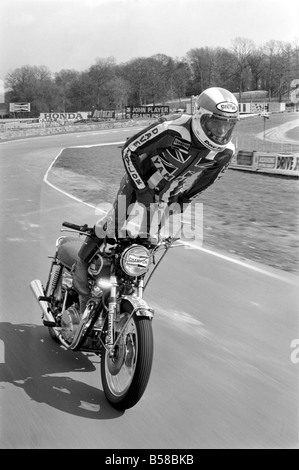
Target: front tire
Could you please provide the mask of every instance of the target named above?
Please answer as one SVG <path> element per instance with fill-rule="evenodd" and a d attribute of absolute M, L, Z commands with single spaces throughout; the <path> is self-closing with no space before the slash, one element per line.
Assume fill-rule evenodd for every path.
<path fill-rule="evenodd" d="M 52 340 L 58 343 L 60 343 L 59 339 L 57 337 L 57 335 L 56 335 L 54 330 L 53 327 L 48 327 L 48 331 L 50 336 Z"/>
<path fill-rule="evenodd" d="M 147 317 L 140 317 L 134 314 L 127 324 L 116 346 L 112 358 L 104 347 L 101 354 L 101 376 L 103 388 L 106 398 L 113 407 L 119 410 L 124 410 L 133 407 L 141 398 L 147 386 L 150 376 L 153 358 L 153 336 L 151 319 Z M 130 312 L 122 312 L 120 321 L 116 323 L 115 340 L 130 316 Z"/>

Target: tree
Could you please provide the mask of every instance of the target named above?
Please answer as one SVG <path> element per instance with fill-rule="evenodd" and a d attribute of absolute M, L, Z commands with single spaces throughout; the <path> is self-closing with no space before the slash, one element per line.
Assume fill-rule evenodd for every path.
<path fill-rule="evenodd" d="M 235 71 L 237 67 L 236 58 L 232 51 L 228 50 L 224 48 L 217 48 L 215 52 L 214 65 L 215 63 L 214 72 L 214 86 L 220 86 L 229 90 L 232 92 L 236 92 L 238 90 L 239 82 L 236 76 Z"/>
<path fill-rule="evenodd" d="M 201 48 L 192 49 L 187 52 L 187 59 L 191 72 L 192 79 L 194 86 L 194 94 L 199 94 L 205 89 L 209 87 L 214 83 L 215 79 L 215 50 L 211 48 L 207 47 Z"/>
<path fill-rule="evenodd" d="M 250 89 L 253 90 L 264 89 L 263 79 L 266 63 L 264 55 L 262 49 L 258 48 L 259 49 L 254 49 L 248 58 L 248 65 L 250 69 L 251 75 L 251 80 Z"/>
<path fill-rule="evenodd" d="M 114 57 L 99 58 L 85 71 L 81 72 L 65 69 L 55 74 L 54 80 L 49 69 L 44 66 L 23 66 L 8 73 L 5 80 L 5 87 L 10 90 L 6 93 L 6 102 L 31 102 L 32 116 L 53 110 L 57 112 L 91 111 L 94 107 L 122 109 L 126 105 L 164 103 L 169 100 L 174 100 L 198 94 L 205 89 L 212 86 L 224 87 L 233 92 L 239 91 L 241 100 L 242 91 L 256 89 L 268 89 L 270 100 L 272 96 L 281 99 L 290 97 L 291 81 L 299 77 L 299 52 L 298 45 L 279 41 L 270 41 L 258 49 L 250 39 L 237 37 L 233 40 L 231 49 L 205 47 L 195 48 L 188 51 L 185 57 L 174 59 L 164 54 L 156 54 L 150 57 L 138 57 L 117 66 Z"/>
<path fill-rule="evenodd" d="M 279 48 L 278 41 L 271 40 L 266 43 L 263 48 L 263 52 L 266 58 L 266 62 L 265 75 L 266 73 L 265 82 L 269 95 L 270 100 L 274 91 L 274 87 L 276 71 L 276 65 L 277 61 L 276 58 L 278 54 Z"/>
<path fill-rule="evenodd" d="M 238 78 L 238 83 L 239 99 L 241 102 L 241 96 L 243 91 L 250 88 L 251 77 L 251 73 L 249 64 L 250 58 L 255 48 L 255 45 L 253 41 L 246 38 L 238 37 L 233 40 L 232 45 L 232 51 L 235 57 L 236 61 L 236 68 L 235 72 Z"/>
<path fill-rule="evenodd" d="M 186 61 L 182 60 L 177 60 L 174 64 L 174 68 L 172 80 L 173 82 L 173 91 L 174 91 L 173 95 L 178 98 L 180 99 L 185 97 L 186 96 L 186 92 L 190 77 L 190 69 Z"/>
<path fill-rule="evenodd" d="M 129 82 L 120 76 L 115 76 L 109 83 L 108 81 L 107 87 L 109 95 L 109 100 L 111 107 L 119 110 L 123 110 L 126 105 L 127 107 L 130 93 L 131 89 L 131 86 Z"/>
<path fill-rule="evenodd" d="M 277 65 L 276 70 L 277 72 L 276 76 L 277 90 L 277 96 L 280 102 L 284 96 L 290 96 L 290 86 L 292 79 L 292 66 L 294 58 L 294 51 L 291 44 L 286 42 L 279 42 L 279 49 L 277 57 Z"/>
<path fill-rule="evenodd" d="M 95 106 L 99 109 L 105 106 L 107 101 L 105 96 L 106 90 L 105 86 L 114 76 L 114 72 L 116 65 L 114 57 L 110 57 L 106 59 L 100 58 L 96 58 L 96 63 L 89 68 L 88 73 L 90 79 L 91 87 L 90 93 L 92 99 L 91 99 Z"/>
<path fill-rule="evenodd" d="M 41 112 L 48 112 L 57 102 L 57 88 L 53 83 L 50 70 L 44 66 L 32 66 L 26 65 L 8 73 L 5 80 L 5 86 L 10 89 L 7 98 L 12 102 L 26 102 L 31 103 L 31 115 L 36 116 Z"/>
<path fill-rule="evenodd" d="M 73 69 L 62 69 L 61 71 L 55 74 L 55 82 L 59 90 L 59 94 L 61 101 L 61 112 L 72 112 L 76 109 L 79 110 L 79 108 L 74 100 L 73 91 L 72 91 L 74 84 L 79 80 L 80 73 Z"/>
<path fill-rule="evenodd" d="M 137 104 L 141 105 L 146 103 L 147 93 L 147 77 L 149 72 L 148 68 L 148 64 L 145 58 L 139 58 L 137 59 L 133 59 L 125 64 L 123 71 L 123 76 L 127 81 L 131 83 L 131 93 L 129 99 L 131 105 Z"/>

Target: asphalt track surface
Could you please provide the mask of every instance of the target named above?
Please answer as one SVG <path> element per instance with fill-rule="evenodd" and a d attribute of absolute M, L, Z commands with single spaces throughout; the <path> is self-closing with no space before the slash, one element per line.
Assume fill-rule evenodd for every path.
<path fill-rule="evenodd" d="M 145 294 L 146 301 L 155 308 L 154 330 L 155 346 L 154 362 L 150 381 L 143 397 L 135 407 L 123 413 L 114 410 L 106 401 L 102 390 L 98 358 L 92 355 L 67 351 L 52 341 L 42 323 L 40 310 L 29 288 L 29 282 L 36 277 L 45 282 L 56 238 L 60 235 L 61 222 L 67 220 L 77 223 L 94 223 L 96 218 L 93 209 L 46 184 L 44 177 L 49 167 L 62 148 L 74 145 L 86 145 L 123 141 L 128 135 L 128 129 L 25 139 L 0 143 L 1 212 L 0 341 L 0 449 L 94 449 L 179 449 L 298 448 L 298 379 L 299 357 L 298 311 L 298 277 L 254 263 L 245 263 L 224 253 L 182 248 L 174 248 L 161 264 Z"/>

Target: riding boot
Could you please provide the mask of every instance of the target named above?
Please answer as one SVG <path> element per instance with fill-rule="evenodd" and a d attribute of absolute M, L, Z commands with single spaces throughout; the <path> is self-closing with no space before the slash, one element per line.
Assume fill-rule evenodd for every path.
<path fill-rule="evenodd" d="M 88 282 L 88 263 L 79 258 L 75 264 L 73 268 L 73 279 L 74 287 L 78 294 L 81 295 L 85 296 L 90 294 L 90 292 Z"/>
<path fill-rule="evenodd" d="M 87 302 L 91 297 L 91 293 L 89 288 L 88 279 L 88 268 L 90 260 L 92 259 L 102 241 L 99 238 L 93 239 L 87 236 L 78 253 L 78 259 L 75 264 L 73 270 L 73 279 L 74 287 L 78 294 L 79 294 L 80 312 L 82 314 L 86 307 Z"/>

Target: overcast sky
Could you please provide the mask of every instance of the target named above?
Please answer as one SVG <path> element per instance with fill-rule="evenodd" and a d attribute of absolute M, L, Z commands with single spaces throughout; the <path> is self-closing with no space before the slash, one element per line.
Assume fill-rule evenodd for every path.
<path fill-rule="evenodd" d="M 190 49 L 207 46 L 214 47 L 222 46 L 229 48 L 234 38 L 241 37 L 252 39 L 257 46 L 272 39 L 298 43 L 299 29 L 299 0 L 0 0 L 1 29 L 0 34 L 0 79 L 4 79 L 7 72 L 25 65 L 46 65 L 53 73 L 68 68 L 80 71 L 85 70 L 99 58 L 115 57 L 117 63 L 122 63 L 136 57 L 148 57 L 157 53 L 166 54 L 173 58 L 183 57 Z"/>

